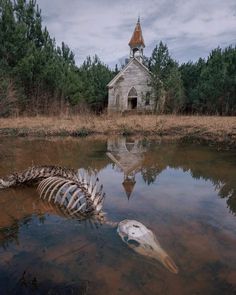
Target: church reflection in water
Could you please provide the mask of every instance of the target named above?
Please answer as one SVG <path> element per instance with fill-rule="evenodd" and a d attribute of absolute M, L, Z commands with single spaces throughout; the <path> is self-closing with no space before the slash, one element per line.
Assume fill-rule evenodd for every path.
<path fill-rule="evenodd" d="M 130 199 L 132 193 L 136 182 L 135 177 L 136 173 L 140 172 L 142 168 L 144 157 L 144 153 L 146 152 L 146 148 L 141 144 L 140 140 L 137 139 L 131 140 L 123 137 L 119 138 L 116 137 L 108 139 L 107 144 L 107 151 L 108 149 L 107 155 L 112 161 L 116 165 L 115 167 L 121 171 L 124 175 L 122 184 L 128 199 Z"/>

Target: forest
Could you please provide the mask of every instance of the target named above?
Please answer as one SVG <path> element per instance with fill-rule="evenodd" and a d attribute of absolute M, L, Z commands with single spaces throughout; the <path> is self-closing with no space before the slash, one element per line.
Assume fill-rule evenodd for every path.
<path fill-rule="evenodd" d="M 47 29 L 42 23 L 42 13 L 35 0 L 0 0 L 0 117 L 27 115 L 31 116 L 38 115 L 54 115 L 62 113 L 68 109 L 73 113 L 88 110 L 98 114 L 106 111 L 108 95 L 106 85 L 118 72 L 118 66 L 112 69 L 102 62 L 97 55 L 93 57 L 88 56 L 81 66 L 76 66 L 74 55 L 70 48 L 64 43 L 58 46 L 55 39 L 51 37 Z M 180 64 L 171 57 L 167 45 L 161 41 L 155 47 L 150 58 L 145 58 L 145 64 L 152 73 L 151 84 L 153 88 L 155 100 L 155 112 L 165 114 L 196 114 L 219 115 L 236 115 L 236 47 L 232 45 L 224 49 L 218 48 L 212 50 L 206 59 L 201 58 L 197 61 Z"/>

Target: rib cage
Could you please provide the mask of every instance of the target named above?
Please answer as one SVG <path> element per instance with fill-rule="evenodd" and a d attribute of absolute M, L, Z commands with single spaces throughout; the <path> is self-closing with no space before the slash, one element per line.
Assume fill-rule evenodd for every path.
<path fill-rule="evenodd" d="M 23 184 L 30 184 L 40 182 L 38 188 L 41 197 L 59 206 L 67 214 L 74 216 L 78 214 L 85 216 L 97 215 L 102 210 L 102 206 L 105 195 L 102 191 L 103 189 L 102 184 L 98 190 L 98 178 L 93 182 L 91 177 L 88 181 L 85 173 L 81 174 L 79 170 L 72 169 L 53 166 L 33 166 L 21 172 L 11 174 L 7 177 L 2 179 L 0 177 L 0 189 L 7 188 Z"/>
<path fill-rule="evenodd" d="M 70 180 L 66 179 L 62 177 L 49 177 L 41 181 L 38 187 L 38 191 L 40 195 L 40 197 L 64 208 L 68 214 L 72 216 L 78 214 L 85 216 L 99 214 L 100 210 L 101 212 L 103 202 L 105 195 L 102 191 L 102 185 L 98 191 L 97 186 L 98 179 L 93 185 L 92 180 L 89 182 L 78 173 L 78 181 Z"/>

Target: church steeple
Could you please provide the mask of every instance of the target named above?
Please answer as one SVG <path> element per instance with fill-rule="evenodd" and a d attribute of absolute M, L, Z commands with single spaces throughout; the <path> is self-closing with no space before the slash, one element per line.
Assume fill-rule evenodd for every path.
<path fill-rule="evenodd" d="M 143 59 L 143 50 L 145 47 L 144 39 L 143 39 L 141 26 L 140 22 L 140 18 L 139 17 L 136 25 L 132 36 L 129 42 L 130 50 L 130 58 L 137 58 L 141 63 Z"/>

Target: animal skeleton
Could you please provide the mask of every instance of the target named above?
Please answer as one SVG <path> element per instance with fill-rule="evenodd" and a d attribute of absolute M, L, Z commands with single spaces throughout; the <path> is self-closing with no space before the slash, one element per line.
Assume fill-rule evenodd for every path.
<path fill-rule="evenodd" d="M 78 170 L 68 169 L 52 166 L 40 166 L 38 167 L 32 167 L 20 173 L 14 173 L 3 179 L 0 178 L 0 189 L 7 188 L 14 186 L 25 184 L 29 184 L 33 182 L 39 182 L 37 189 L 41 198 L 57 206 L 64 215 L 79 218 L 87 218 L 91 217 L 101 222 L 113 225 L 118 223 L 116 223 L 105 220 L 102 211 L 102 207 L 105 196 L 103 192 L 103 186 L 98 187 L 98 179 L 93 180 L 84 175 Z M 134 220 L 123 220 L 118 224 L 118 233 L 124 242 L 127 244 L 139 254 L 155 259 L 161 262 L 167 269 L 173 273 L 178 273 L 178 269 L 174 262 L 160 245 L 154 234 L 141 223 Z"/>

